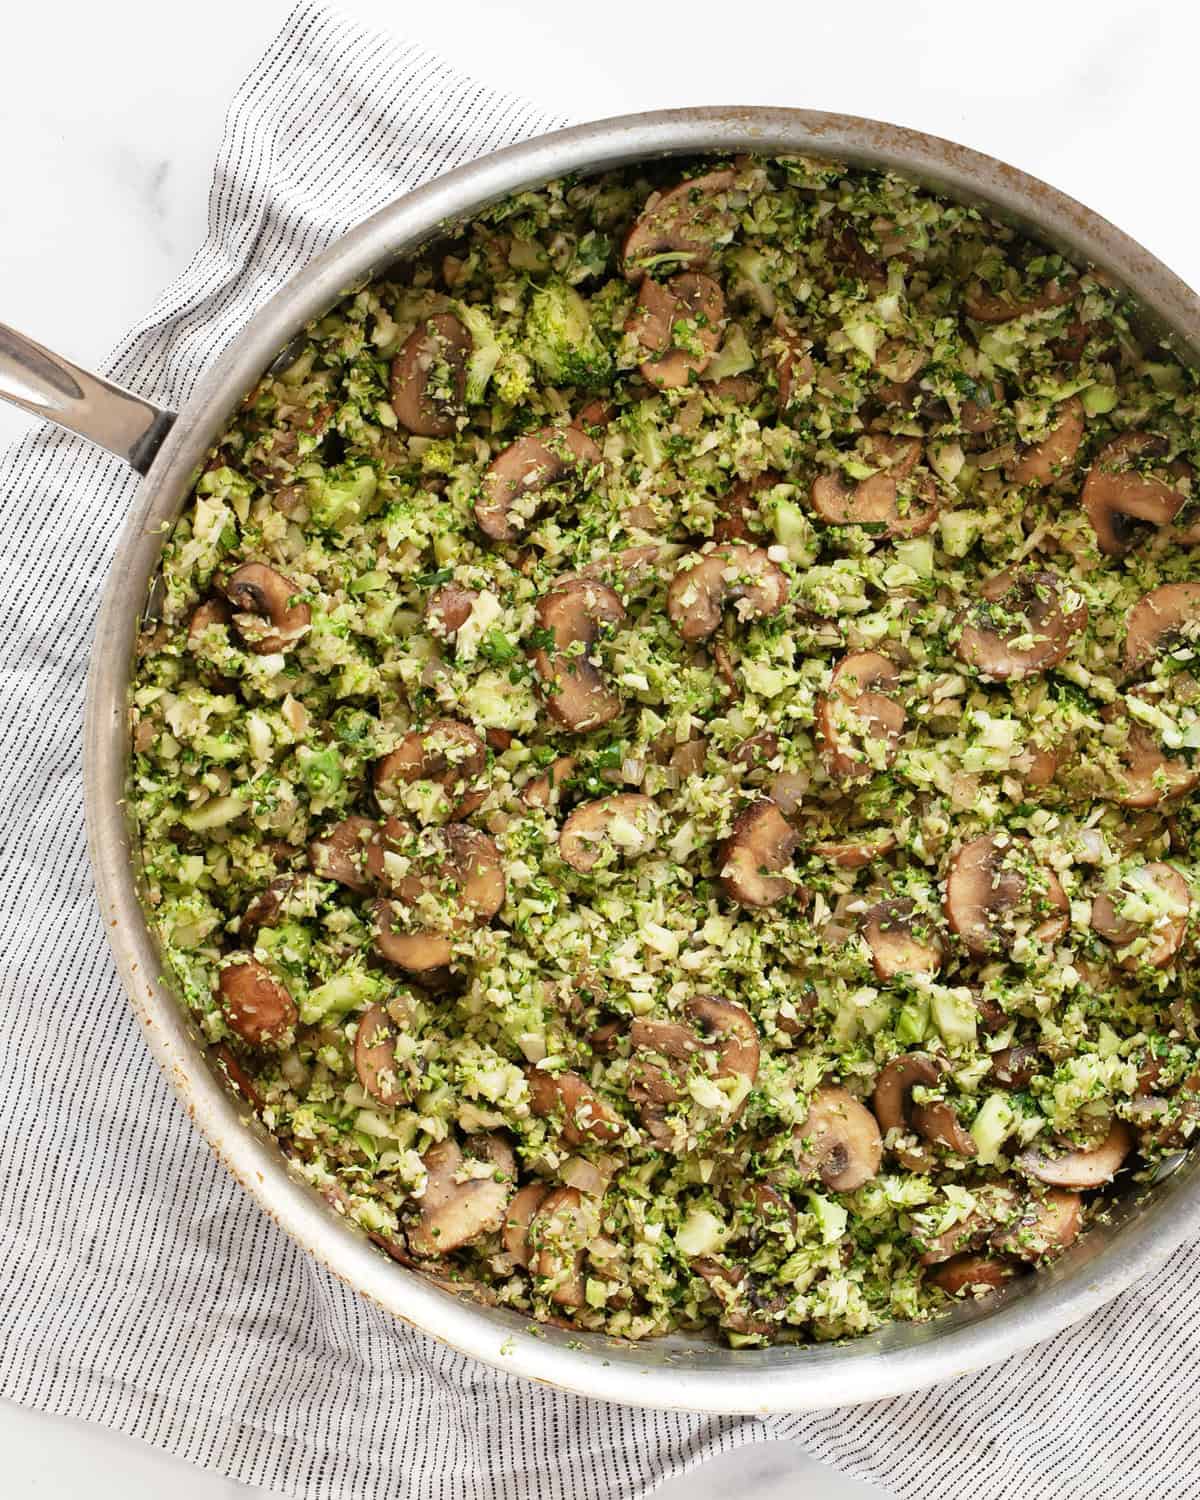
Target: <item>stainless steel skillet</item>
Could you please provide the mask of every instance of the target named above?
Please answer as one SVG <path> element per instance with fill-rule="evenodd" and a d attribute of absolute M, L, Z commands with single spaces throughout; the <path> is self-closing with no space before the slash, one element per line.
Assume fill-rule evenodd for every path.
<path fill-rule="evenodd" d="M 290 1235 L 334 1273 L 399 1318 L 501 1369 L 610 1401 L 718 1412 L 784 1411 L 871 1400 L 939 1381 L 1021 1351 L 1091 1312 L 1158 1265 L 1185 1238 L 1200 1231 L 1200 1155 L 1183 1159 L 1153 1187 L 1119 1199 L 1111 1217 L 1044 1274 L 1016 1282 L 1002 1294 L 924 1326 L 897 1325 L 845 1346 L 736 1350 L 677 1338 L 634 1346 L 546 1327 L 458 1297 L 389 1261 L 293 1176 L 271 1138 L 253 1124 L 210 1067 L 203 1046 L 162 975 L 162 963 L 138 900 L 138 857 L 123 809 L 129 750 L 127 702 L 135 640 L 166 530 L 183 506 L 196 467 L 244 394 L 303 327 L 351 289 L 505 194 L 568 172 L 584 173 L 656 157 L 714 152 L 799 153 L 896 171 L 1018 225 L 1031 235 L 1105 271 L 1137 297 L 1153 332 L 1191 362 L 1200 362 L 1200 300 L 1164 265 L 1113 226 L 1052 188 L 992 158 L 897 126 L 845 116 L 775 109 L 708 108 L 618 118 L 538 138 L 455 170 L 375 214 L 311 263 L 249 321 L 178 414 L 166 413 L 95 378 L 0 325 L 0 396 L 83 434 L 119 454 L 145 477 L 120 539 L 101 607 L 89 680 L 85 742 L 85 791 L 90 847 L 100 907 L 122 978 L 154 1054 L 226 1167 Z"/>

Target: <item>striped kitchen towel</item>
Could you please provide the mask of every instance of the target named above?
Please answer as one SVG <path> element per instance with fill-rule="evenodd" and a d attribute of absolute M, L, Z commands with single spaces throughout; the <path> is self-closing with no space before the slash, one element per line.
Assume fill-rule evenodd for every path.
<path fill-rule="evenodd" d="M 227 1176 L 189 1122 L 150 1055 L 118 984 L 91 893 L 81 809 L 80 735 L 86 658 L 99 591 L 136 480 L 113 458 L 66 434 L 43 428 L 0 457 L 0 1346 L 0 1394 L 36 1408 L 99 1422 L 242 1481 L 310 1500 L 592 1500 L 638 1496 L 716 1453 L 748 1442 L 790 1438 L 847 1472 L 914 1500 L 1108 1500 L 1200 1496 L 1200 1258 L 1188 1251 L 1081 1327 L 1019 1359 L 940 1388 L 872 1406 L 759 1420 L 609 1406 L 554 1392 L 480 1366 L 398 1323 L 348 1290 L 292 1243 Z M 463 78 L 419 47 L 373 34 L 320 6 L 298 7 L 233 101 L 213 181 L 207 240 L 185 273 L 118 349 L 108 373 L 162 404 L 177 406 L 246 317 L 312 256 L 372 210 L 453 165 L 566 122 Z"/>

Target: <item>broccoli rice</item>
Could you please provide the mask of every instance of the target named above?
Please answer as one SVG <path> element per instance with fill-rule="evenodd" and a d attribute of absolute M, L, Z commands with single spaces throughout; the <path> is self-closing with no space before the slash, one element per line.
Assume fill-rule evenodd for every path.
<path fill-rule="evenodd" d="M 525 1315 L 624 1338 L 713 1330 L 734 1345 L 842 1339 L 993 1292 L 1063 1253 L 1104 1209 L 1104 1189 L 1187 1147 L 1200 1115 L 1200 1044 L 1193 975 L 1200 749 L 1197 380 L 1107 278 L 902 178 L 796 157 L 662 163 L 551 183 L 490 208 L 314 323 L 290 366 L 258 383 L 212 452 L 165 550 L 159 615 L 144 631 L 133 696 L 133 792 L 148 909 L 173 983 L 221 1068 L 302 1176 L 399 1263 Z"/>

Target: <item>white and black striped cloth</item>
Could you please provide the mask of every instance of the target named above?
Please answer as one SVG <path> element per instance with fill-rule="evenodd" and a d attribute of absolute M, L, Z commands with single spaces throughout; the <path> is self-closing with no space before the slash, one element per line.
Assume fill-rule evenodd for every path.
<path fill-rule="evenodd" d="M 229 1476 L 308 1500 L 589 1500 L 637 1496 L 719 1451 L 751 1441 L 791 1438 L 845 1471 L 913 1500 L 1125 1500 L 1200 1496 L 1200 1257 L 1191 1248 L 1084 1326 L 1015 1361 L 927 1393 L 866 1407 L 758 1421 L 622 1409 L 554 1393 L 480 1366 L 401 1325 L 348 1291 L 288 1240 L 218 1166 L 152 1061 L 114 975 L 90 888 L 81 811 L 80 733 L 85 667 L 97 597 L 135 480 L 117 461 L 71 436 L 43 429 L 0 459 L 0 1395 L 41 1409 L 100 1422 Z M 175 407 L 246 316 L 292 272 L 367 213 L 447 167 L 564 122 L 463 79 L 420 48 L 376 36 L 320 7 L 300 6 L 234 100 L 214 177 L 208 239 L 187 271 L 118 350 L 109 373 L 143 394 Z"/>

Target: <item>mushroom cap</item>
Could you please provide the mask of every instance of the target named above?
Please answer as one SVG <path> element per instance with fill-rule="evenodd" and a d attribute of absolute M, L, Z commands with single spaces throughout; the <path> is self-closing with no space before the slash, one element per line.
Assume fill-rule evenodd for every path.
<path fill-rule="evenodd" d="M 603 463 L 602 453 L 594 441 L 577 427 L 550 426 L 520 437 L 493 460 L 483 476 L 481 497 L 475 502 L 476 520 L 482 531 L 493 540 L 511 542 L 519 539 L 525 526 L 525 506 L 519 504 L 571 475 L 580 476 Z"/>
<path fill-rule="evenodd" d="M 397 1074 L 396 1044 L 397 1034 L 389 1011 L 382 1004 L 376 1003 L 369 1006 L 359 1019 L 355 1039 L 354 1057 L 356 1074 L 365 1092 L 387 1109 L 395 1109 L 406 1101 L 407 1095 Z"/>
<path fill-rule="evenodd" d="M 530 1268 L 533 1275 L 550 1283 L 548 1290 L 552 1302 L 567 1308 L 578 1308 L 585 1304 L 585 1288 L 582 1270 L 585 1250 L 597 1232 L 598 1216 L 596 1204 L 572 1187 L 555 1187 L 545 1197 L 531 1216 L 527 1239 L 531 1251 Z"/>
<path fill-rule="evenodd" d="M 1024 1046 L 1011 1046 L 992 1053 L 991 1058 L 990 1079 L 1004 1089 L 1023 1090 L 1041 1069 L 1041 1055 L 1035 1048 Z"/>
<path fill-rule="evenodd" d="M 572 777 L 578 764 L 575 756 L 558 756 L 544 773 L 530 778 L 521 788 L 520 797 L 524 806 L 544 808 L 554 806 L 558 800 L 561 786 Z"/>
<path fill-rule="evenodd" d="M 1084 436 L 1085 414 L 1082 403 L 1076 395 L 1061 403 L 1058 421 L 1042 441 L 1023 448 L 1013 462 L 1006 466 L 1006 475 L 1014 485 L 1046 487 L 1073 469 L 1075 458 Z"/>
<path fill-rule="evenodd" d="M 882 1159 L 882 1138 L 874 1115 L 841 1086 L 825 1085 L 812 1094 L 806 1119 L 792 1131 L 792 1147 L 799 1170 L 818 1176 L 827 1188 L 836 1192 L 851 1192 L 877 1175 Z"/>
<path fill-rule="evenodd" d="M 816 722 L 822 753 L 832 775 L 847 778 L 869 775 L 894 763 L 907 720 L 903 706 L 887 694 L 898 689 L 900 680 L 896 664 L 877 651 L 859 651 L 844 656 L 832 672 L 829 691 L 819 697 L 816 708 Z M 882 766 L 868 753 L 863 742 L 877 740 L 883 744 Z"/>
<path fill-rule="evenodd" d="M 454 814 L 464 816 L 464 803 L 469 801 L 468 812 L 477 808 L 484 794 L 470 788 L 486 767 L 487 755 L 484 743 L 470 726 L 452 719 L 437 719 L 422 730 L 414 730 L 405 735 L 398 746 L 375 764 L 374 785 L 377 799 L 385 812 L 393 812 L 397 788 L 420 780 L 438 782 L 456 803 Z"/>
<path fill-rule="evenodd" d="M 1106 1137 L 1099 1145 L 1086 1149 L 1073 1149 L 1055 1157 L 1047 1156 L 1041 1147 L 1032 1147 L 1018 1156 L 1016 1164 L 1022 1172 L 1052 1186 L 1080 1190 L 1099 1187 L 1110 1181 L 1134 1146 L 1133 1132 L 1123 1120 L 1114 1119 Z"/>
<path fill-rule="evenodd" d="M 1062 663 L 1087 621 L 1087 607 L 1049 569 L 1023 573 L 1010 568 L 985 581 L 979 589 L 982 601 L 968 605 L 957 616 L 962 628 L 955 646 L 956 654 L 986 680 L 1017 680 Z"/>
<path fill-rule="evenodd" d="M 1163 437 L 1143 431 L 1125 432 L 1102 447 L 1088 472 L 1080 499 L 1094 530 L 1101 553 L 1120 557 L 1133 549 L 1149 529 L 1169 525 L 1182 507 L 1185 496 L 1162 478 L 1130 467 L 1131 462 L 1164 456 L 1168 445 Z M 1188 466 L 1174 465 L 1172 477 L 1178 478 Z"/>
<path fill-rule="evenodd" d="M 1190 791 L 1200 783 L 1200 770 L 1195 769 L 1185 758 L 1167 756 L 1149 729 L 1133 717 L 1125 704 L 1111 704 L 1101 716 L 1110 721 L 1124 717 L 1127 724 L 1127 736 L 1120 753 L 1123 769 L 1121 788 L 1115 799 L 1123 805 L 1136 808 L 1149 808 Z"/>
<path fill-rule="evenodd" d="M 913 899 L 899 898 L 878 902 L 864 914 L 862 935 L 871 951 L 874 970 L 880 981 L 885 983 L 902 974 L 936 974 L 942 966 L 944 955 L 941 939 L 931 920 L 918 910 Z"/>
<path fill-rule="evenodd" d="M 1052 1188 L 1043 1194 L 1028 1201 L 1017 1220 L 992 1236 L 991 1243 L 997 1249 L 1028 1261 L 1045 1260 L 1060 1254 L 1074 1242 L 1083 1228 L 1083 1201 L 1079 1193 L 1058 1188 Z"/>
<path fill-rule="evenodd" d="M 600 624 L 619 626 L 628 618 L 618 595 L 606 585 L 586 578 L 567 578 L 538 600 L 536 610 L 539 626 L 553 635 L 553 647 L 540 647 L 532 654 L 540 692 L 550 715 L 566 729 L 580 734 L 609 722 L 621 712 L 620 696 L 608 686 L 598 666 L 592 661 L 590 653 L 598 637 Z M 581 653 L 574 649 L 581 642 L 584 648 Z"/>
<path fill-rule="evenodd" d="M 950 1151 L 964 1157 L 971 1157 L 977 1154 L 977 1146 L 971 1134 L 963 1128 L 952 1105 L 945 1101 L 923 1105 L 912 1105 L 911 1116 L 913 1128 L 923 1139 L 943 1146 Z"/>
<path fill-rule="evenodd" d="M 739 617 L 744 620 L 773 616 L 785 606 L 788 593 L 788 578 L 763 549 L 745 544 L 729 544 L 695 553 L 679 568 L 668 587 L 667 604 L 670 619 L 684 640 L 693 643 L 707 639 L 719 628 L 725 607 L 736 602 Z"/>
<path fill-rule="evenodd" d="M 693 269 L 699 269 L 707 264 L 717 243 L 729 238 L 736 221 L 725 200 L 736 179 L 733 169 L 719 169 L 694 178 L 684 180 L 671 189 L 651 195 L 626 236 L 622 251 L 625 277 L 636 282 L 646 274 L 647 263 L 666 255 Z"/>
<path fill-rule="evenodd" d="M 532 1182 L 519 1189 L 507 1205 L 501 1232 L 503 1246 L 515 1263 L 525 1269 L 530 1269 L 532 1255 L 529 1239 L 529 1229 L 533 1216 L 552 1189 L 550 1183 Z"/>
<path fill-rule="evenodd" d="M 626 331 L 634 334 L 646 357 L 638 369 L 647 383 L 663 391 L 688 386 L 705 371 L 721 340 L 725 314 L 725 298 L 718 282 L 699 272 L 685 272 L 671 278 L 665 285 L 648 277 L 641 282 L 636 306 L 626 322 Z M 685 344 L 676 343 L 680 323 L 689 325 Z"/>
<path fill-rule="evenodd" d="M 742 810 L 735 818 L 730 835 L 723 843 L 719 857 L 719 877 L 725 894 L 740 905 L 759 908 L 770 906 L 795 893 L 795 884 L 780 873 L 789 867 L 799 844 L 799 837 L 773 801 L 761 797 Z"/>
<path fill-rule="evenodd" d="M 582 804 L 567 817 L 559 833 L 559 851 L 564 861 L 581 874 L 593 870 L 607 848 L 612 848 L 628 859 L 635 859 L 650 851 L 656 843 L 660 822 L 659 810 L 651 798 L 640 793 L 619 793 Z"/>
<path fill-rule="evenodd" d="M 760 1057 L 760 1043 L 758 1030 L 752 1016 L 742 1005 L 714 995 L 702 995 L 691 998 L 685 1005 L 686 1014 L 716 1038 L 716 1073 L 719 1078 L 739 1074 L 753 1084 L 757 1074 Z"/>
<path fill-rule="evenodd" d="M 967 317 L 974 321 L 989 324 L 998 324 L 1037 312 L 1062 306 L 1071 301 L 1078 290 L 1078 283 L 1074 278 L 1064 281 L 1053 278 L 1047 280 L 1039 292 L 1029 297 L 1019 298 L 1007 293 L 994 292 L 976 277 L 968 282 L 964 290 L 963 309 Z"/>
<path fill-rule="evenodd" d="M 398 915 L 395 902 L 381 899 L 371 903 L 375 925 L 374 946 L 379 955 L 387 962 L 410 973 L 421 975 L 444 969 L 452 962 L 453 949 L 450 937 L 436 932 L 406 931 L 397 928 L 396 923 Z"/>
<path fill-rule="evenodd" d="M 1162 968 L 1171 962 L 1182 945 L 1186 935 L 1191 905 L 1191 892 L 1187 881 L 1177 869 L 1163 862 L 1150 862 L 1132 871 L 1123 881 L 1124 888 L 1134 894 L 1157 895 L 1165 898 L 1173 910 L 1163 912 L 1152 924 L 1143 925 L 1122 917 L 1117 908 L 1116 893 L 1101 893 L 1092 902 L 1091 926 L 1101 937 L 1118 948 L 1127 948 L 1143 935 L 1149 939 L 1149 945 L 1141 952 L 1130 953 L 1119 959 L 1120 967 L 1133 972 L 1143 966 Z"/>
<path fill-rule="evenodd" d="M 194 653 L 199 654 L 201 649 L 201 639 L 205 631 L 212 625 L 217 624 L 228 626 L 232 621 L 232 608 L 225 598 L 211 597 L 198 605 L 192 612 L 188 627 L 188 647 Z"/>
<path fill-rule="evenodd" d="M 368 868 L 368 851 L 379 829 L 376 821 L 353 814 L 342 820 L 311 841 L 308 847 L 308 858 L 311 870 L 320 878 L 334 880 L 352 890 L 362 893 L 369 891 L 373 883 Z"/>
<path fill-rule="evenodd" d="M 775 333 L 778 344 L 776 363 L 778 405 L 781 411 L 786 411 L 799 397 L 799 392 L 812 385 L 815 375 L 815 366 L 812 354 L 812 341 L 782 321 L 776 320 Z"/>
<path fill-rule="evenodd" d="M 441 1257 L 501 1227 L 516 1179 L 516 1162 L 511 1148 L 503 1137 L 495 1133 L 467 1137 L 461 1146 L 452 1136 L 430 1147 L 422 1159 L 428 1175 L 418 1220 L 408 1230 L 408 1244 L 414 1254 L 424 1257 Z M 491 1169 L 485 1174 L 468 1176 L 474 1163 Z"/>
<path fill-rule="evenodd" d="M 849 483 L 841 470 L 816 477 L 810 491 L 811 504 L 819 517 L 831 525 L 869 525 L 880 539 L 911 538 L 930 530 L 938 514 L 936 487 L 928 475 L 911 485 L 905 486 L 921 457 L 922 445 L 919 438 L 873 434 L 866 441 L 865 459 L 879 467 L 877 472 L 861 480 Z"/>
<path fill-rule="evenodd" d="M 926 1282 L 937 1287 L 948 1295 L 956 1297 L 971 1290 L 977 1295 L 982 1291 L 998 1290 L 1017 1274 L 1017 1269 L 1011 1262 L 995 1256 L 973 1252 L 966 1252 L 954 1256 L 938 1265 L 924 1276 Z"/>
<path fill-rule="evenodd" d="M 590 1140 L 609 1143 L 618 1139 L 623 1131 L 623 1124 L 620 1118 L 599 1096 L 587 1081 L 575 1072 L 550 1073 L 535 1067 L 526 1068 L 531 1111 L 537 1117 L 548 1117 L 561 1109 L 563 1113 L 562 1138 L 570 1145 L 579 1146 Z"/>
<path fill-rule="evenodd" d="M 267 1046 L 279 1042 L 298 1022 L 298 1011 L 290 993 L 263 964 L 250 957 L 239 956 L 219 972 L 218 989 L 227 1023 L 240 1039 L 252 1047 Z"/>
<path fill-rule="evenodd" d="M 237 568 L 226 578 L 220 587 L 234 609 L 233 622 L 248 649 L 256 654 L 265 655 L 288 652 L 311 627 L 311 609 L 307 602 L 293 600 L 302 592 L 296 584 L 273 568 L 261 563 L 247 563 Z"/>
<path fill-rule="evenodd" d="M 1005 944 L 999 925 L 1006 919 L 1028 919 L 1035 923 L 1030 935 L 1042 943 L 1053 943 L 1065 933 L 1069 924 L 1069 902 L 1054 871 L 1034 864 L 1024 841 L 996 834 L 984 834 L 961 846 L 953 856 L 946 880 L 945 911 L 951 927 L 974 956 L 989 954 Z"/>
<path fill-rule="evenodd" d="M 438 313 L 414 329 L 392 362 L 390 373 L 390 398 L 392 407 L 401 425 L 414 435 L 435 438 L 451 436 L 456 432 L 457 417 L 463 414 L 468 364 L 473 348 L 471 334 L 453 313 Z"/>
<path fill-rule="evenodd" d="M 752 535 L 748 522 L 750 516 L 757 513 L 756 495 L 762 490 L 771 488 L 781 481 L 781 476 L 771 470 L 756 475 L 753 480 L 738 480 L 719 503 L 720 513 L 713 529 L 712 540 L 719 544 L 751 540 Z"/>
<path fill-rule="evenodd" d="M 1138 674 L 1163 652 L 1171 650 L 1188 627 L 1195 627 L 1191 633 L 1194 639 L 1200 635 L 1200 582 L 1181 582 L 1163 585 L 1150 591 L 1131 610 L 1128 617 L 1124 654 L 1125 670 L 1132 675 Z"/>
<path fill-rule="evenodd" d="M 433 633 L 451 641 L 472 614 L 479 595 L 477 590 L 449 582 L 438 589 L 429 597 L 425 607 L 425 618 Z"/>
<path fill-rule="evenodd" d="M 874 1114 L 879 1126 L 885 1131 L 910 1129 L 911 1090 L 915 1085 L 934 1086 L 940 1081 L 942 1070 L 941 1065 L 930 1055 L 922 1053 L 907 1053 L 890 1060 L 881 1071 L 876 1082 L 872 1100 Z"/>
<path fill-rule="evenodd" d="M 379 827 L 368 851 L 367 868 L 375 882 L 402 902 L 413 905 L 430 892 L 440 897 L 451 915 L 462 915 L 465 907 L 476 921 L 488 921 L 502 908 L 506 892 L 502 859 L 493 838 L 479 830 L 463 823 L 450 823 L 418 836 L 410 826 L 395 818 L 389 818 Z M 403 874 L 393 875 L 388 856 L 394 854 L 408 861 Z"/>

